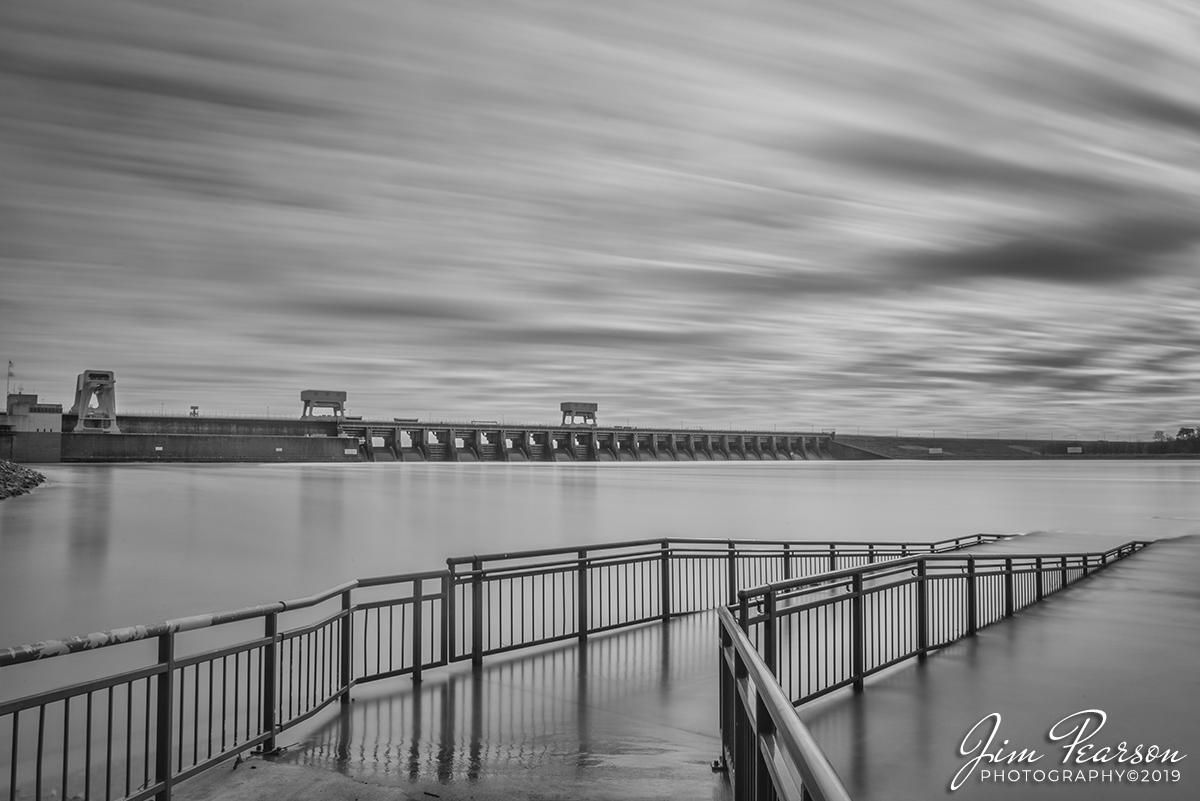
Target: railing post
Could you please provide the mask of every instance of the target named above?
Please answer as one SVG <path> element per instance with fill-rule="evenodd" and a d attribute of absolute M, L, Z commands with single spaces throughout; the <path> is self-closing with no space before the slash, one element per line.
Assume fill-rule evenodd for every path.
<path fill-rule="evenodd" d="M 743 632 L 748 636 L 749 632 L 749 605 L 747 596 L 741 596 L 739 604 L 739 610 L 738 623 Z"/>
<path fill-rule="evenodd" d="M 482 666 L 483 650 L 483 587 L 482 564 L 481 560 L 476 559 L 472 561 L 472 665 L 477 668 Z"/>
<path fill-rule="evenodd" d="M 1004 585 L 1005 597 L 1005 618 L 1013 616 L 1014 602 L 1014 585 L 1013 562 L 1012 557 L 1006 557 L 1005 562 L 1005 581 Z"/>
<path fill-rule="evenodd" d="M 917 568 L 917 645 L 920 659 L 924 660 L 927 654 L 928 646 L 928 593 L 927 560 L 923 558 L 918 561 Z"/>
<path fill-rule="evenodd" d="M 1066 587 L 1068 583 L 1067 557 L 1064 555 L 1060 557 L 1061 573 L 1061 581 L 1062 589 Z"/>
<path fill-rule="evenodd" d="M 729 586 L 728 595 L 730 605 L 736 603 L 738 587 L 737 582 L 736 553 L 734 544 L 731 541 L 728 545 L 727 568 L 727 581 Z"/>
<path fill-rule="evenodd" d="M 353 612 L 351 590 L 347 589 L 342 594 L 342 610 L 340 638 L 340 681 L 342 692 L 340 703 L 347 706 L 350 702 L 350 689 L 352 681 Z"/>
<path fill-rule="evenodd" d="M 875 549 L 874 544 L 868 544 L 868 564 L 873 564 L 875 561 Z"/>
<path fill-rule="evenodd" d="M 1089 559 L 1088 555 L 1084 554 L 1082 558 L 1082 574 L 1085 578 L 1089 573 Z"/>
<path fill-rule="evenodd" d="M 577 585 L 577 632 L 580 643 L 584 643 L 587 639 L 590 620 L 588 605 L 587 550 L 578 550 Z"/>
<path fill-rule="evenodd" d="M 443 642 L 443 656 L 448 666 L 457 656 L 457 646 L 456 642 L 457 630 L 456 616 L 457 612 L 456 589 L 456 564 L 448 558 L 447 563 L 447 571 L 443 586 L 445 597 L 443 628 L 444 635 Z"/>
<path fill-rule="evenodd" d="M 837 555 L 836 548 L 833 544 L 829 544 L 829 570 L 834 572 L 837 568 Z"/>
<path fill-rule="evenodd" d="M 861 573 L 857 573 L 853 576 L 851 605 L 852 619 L 852 671 L 854 680 L 853 684 L 855 691 L 862 691 L 864 684 L 865 633 L 863 589 L 863 579 Z"/>
<path fill-rule="evenodd" d="M 773 592 L 768 591 L 764 598 L 764 611 L 765 617 L 763 634 L 764 638 L 763 647 L 763 659 L 773 676 L 778 676 L 777 634 L 776 597 Z"/>
<path fill-rule="evenodd" d="M 270 640 L 263 652 L 263 683 L 261 698 L 262 731 L 268 735 L 268 739 L 260 747 L 264 753 L 274 752 L 276 748 L 276 698 L 277 690 L 276 685 L 278 657 L 278 613 L 268 613 L 264 620 L 264 636 Z"/>
<path fill-rule="evenodd" d="M 764 738 L 775 733 L 776 728 L 767 706 L 764 702 L 761 695 L 756 690 L 755 713 L 755 732 L 753 753 L 754 761 L 753 769 L 755 773 L 755 793 L 758 798 L 767 798 L 773 795 L 770 791 L 773 787 L 773 779 L 760 745 Z"/>
<path fill-rule="evenodd" d="M 671 615 L 671 583 L 669 542 L 664 540 L 661 545 L 661 553 L 660 560 L 661 564 L 660 587 L 660 609 L 661 619 L 665 622 L 669 620 Z"/>
<path fill-rule="evenodd" d="M 171 760 L 174 729 L 173 720 L 174 675 L 175 663 L 174 642 L 175 632 L 167 632 L 158 637 L 158 661 L 163 670 L 157 681 L 157 712 L 156 735 L 155 772 L 156 782 L 162 783 L 163 787 L 156 797 L 160 801 L 171 801 L 172 777 Z"/>
<path fill-rule="evenodd" d="M 788 580 L 792 578 L 791 560 L 790 549 L 790 544 L 784 542 L 783 549 L 783 576 L 784 580 Z"/>
<path fill-rule="evenodd" d="M 412 682 L 417 683 L 422 682 L 422 671 L 423 655 L 422 651 L 423 609 L 423 579 L 419 578 L 413 580 L 413 615 L 412 638 L 413 663 Z"/>
<path fill-rule="evenodd" d="M 975 557 L 969 556 L 967 560 L 967 608 L 966 612 L 967 620 L 967 636 L 974 636 L 977 632 L 977 594 Z"/>
<path fill-rule="evenodd" d="M 1043 566 L 1043 561 L 1041 555 L 1036 558 L 1035 586 L 1036 598 L 1040 602 L 1044 597 Z"/>

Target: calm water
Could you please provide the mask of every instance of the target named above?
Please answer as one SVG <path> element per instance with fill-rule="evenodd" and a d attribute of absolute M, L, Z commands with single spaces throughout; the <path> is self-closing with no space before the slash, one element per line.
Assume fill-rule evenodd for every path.
<path fill-rule="evenodd" d="M 980 532 L 1053 532 L 1023 541 L 1080 544 L 1200 534 L 1200 462 L 1082 462 L 1078 463 L 853 463 L 634 465 L 108 465 L 47 467 L 50 486 L 0 505 L 0 643 L 11 644 L 301 596 L 354 577 L 437 568 L 453 555 L 664 536 L 926 541 Z M 932 686 L 952 688 L 937 705 L 923 705 L 922 737 L 946 753 L 938 762 L 915 757 L 905 743 L 913 710 L 885 715 L 891 726 L 865 725 L 890 697 L 917 698 L 915 690 L 883 695 L 878 705 L 822 707 L 807 715 L 860 796 L 889 784 L 888 765 L 930 765 L 910 772 L 915 787 L 938 785 L 968 718 L 987 700 L 1024 698 L 1025 735 L 1045 722 L 1029 711 L 1070 689 L 1069 703 L 1108 703 L 1123 684 L 1140 685 L 1139 693 L 1127 694 L 1126 708 L 1144 711 L 1136 731 L 1187 751 L 1178 733 L 1195 725 L 1178 700 L 1200 698 L 1193 676 L 1200 610 L 1195 597 L 1179 590 L 1200 580 L 1200 558 L 1194 548 L 1164 562 L 1174 572 L 1169 581 L 1146 567 L 1129 575 L 1139 592 L 1105 595 L 1124 615 L 1125 626 L 1103 625 L 1115 612 L 1091 613 L 1093 635 L 1044 666 L 1046 644 L 1064 641 L 1052 627 L 1034 632 L 1030 648 L 995 642 L 1004 681 L 995 683 L 973 653 L 929 661 L 973 680 L 929 679 Z M 1066 675 L 1082 665 L 1105 665 L 1104 678 Z M 698 733 L 712 728 L 706 712 L 683 728 Z M 355 724 L 354 741 L 370 750 L 366 729 Z M 706 679 L 692 678 L 695 693 L 707 697 Z M 980 682 L 1000 688 L 989 696 L 978 691 Z M 705 707 L 693 700 L 684 705 L 691 715 Z M 1166 729 L 1154 727 L 1155 717 L 1172 721 Z M 383 710 L 408 701 L 381 700 Z M 888 739 L 902 743 L 889 757 Z"/>
<path fill-rule="evenodd" d="M 8 645 L 302 596 L 352 578 L 443 567 L 446 557 L 527 548 L 667 536 L 926 541 L 981 532 L 1066 531 L 1152 538 L 1200 532 L 1200 462 L 1084 462 L 1080 463 L 837 463 L 630 465 L 90 465 L 45 467 L 50 486 L 0 504 L 0 643 Z"/>

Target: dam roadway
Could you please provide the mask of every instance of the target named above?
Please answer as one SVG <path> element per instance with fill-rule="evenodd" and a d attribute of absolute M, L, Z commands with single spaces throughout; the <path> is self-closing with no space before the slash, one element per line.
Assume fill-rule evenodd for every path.
<path fill-rule="evenodd" d="M 330 416 L 297 418 L 142 415 L 117 415 L 120 433 L 68 434 L 74 427 L 73 415 L 64 415 L 61 451 L 63 462 L 116 461 L 314 461 L 329 462 L 388 461 L 423 462 L 785 461 L 881 458 L 835 440 L 834 432 L 816 432 L 577 425 L 504 424 L 493 421 L 454 422 L 401 419 L 360 419 Z"/>

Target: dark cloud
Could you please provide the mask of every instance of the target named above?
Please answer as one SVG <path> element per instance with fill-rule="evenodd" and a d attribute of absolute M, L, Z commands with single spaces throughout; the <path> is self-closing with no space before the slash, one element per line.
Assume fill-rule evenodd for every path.
<path fill-rule="evenodd" d="M 750 264 L 723 263 L 719 265 L 700 267 L 683 266 L 671 267 L 646 267 L 635 276 L 638 286 L 664 291 L 699 293 L 725 298 L 727 302 L 735 305 L 747 301 L 791 300 L 798 297 L 873 291 L 879 287 L 872 277 L 850 271 L 841 271 L 836 264 L 824 265 L 818 270 L 806 266 L 786 267 L 766 267 Z"/>
<path fill-rule="evenodd" d="M 329 322 L 351 325 L 356 322 L 399 322 L 406 320 L 429 322 L 476 322 L 492 318 L 492 313 L 483 306 L 440 297 L 403 296 L 399 297 L 382 294 L 377 296 L 342 296 L 291 298 L 282 298 L 267 302 L 269 306 L 288 315 L 300 315 L 297 319 L 314 318 Z M 254 303 L 258 305 L 263 299 L 255 297 Z"/>
<path fill-rule="evenodd" d="M 903 258 L 900 263 L 913 279 L 934 282 L 949 282 L 985 278 L 1007 278 L 1067 284 L 1106 284 L 1126 282 L 1154 275 L 1161 270 L 1160 258 L 1183 252 L 1200 242 L 1200 221 L 1146 218 L 1113 221 L 1084 228 L 1060 231 L 1043 231 L 1009 237 L 994 243 L 970 244 L 954 250 L 913 254 Z"/>
<path fill-rule="evenodd" d="M 724 339 L 725 335 L 714 331 L 692 331 L 610 326 L 581 325 L 556 325 L 552 326 L 514 326 L 495 329 L 487 339 L 494 341 L 550 347 L 559 346 L 575 348 L 579 347 L 606 350 L 624 350 L 655 349 L 667 346 L 708 347 Z"/>
<path fill-rule="evenodd" d="M 935 379 L 1005 388 L 1015 388 L 1026 387 L 1059 391 L 1084 393 L 1104 391 L 1112 381 L 1110 376 L 1086 371 L 1042 369 L 1033 367 L 1023 368 L 989 367 L 981 369 L 958 371 L 942 369 L 921 369 L 915 372 L 926 379 Z"/>
<path fill-rule="evenodd" d="M 1104 355 L 1100 350 L 1089 349 L 1074 349 L 1067 351 L 1042 351 L 1024 350 L 1001 355 L 997 360 L 1001 363 L 1032 369 L 1062 370 L 1067 369 L 1077 369 L 1089 366 L 1097 359 Z"/>
<path fill-rule="evenodd" d="M 1145 124 L 1155 128 L 1170 127 L 1193 133 L 1200 132 L 1200 105 L 1170 95 L 1153 82 L 1134 83 L 1121 76 L 1128 73 L 1128 64 L 1092 62 L 1087 65 L 1044 57 L 1033 57 L 1024 65 L 1025 69 L 1014 70 L 1004 82 L 1020 96 L 1060 111 L 1070 111 L 1083 116 L 1097 115 L 1121 121 L 1125 125 Z M 1135 54 L 1127 53 L 1123 56 L 1132 60 L 1161 58 L 1161 54 L 1152 51 Z"/>
<path fill-rule="evenodd" d="M 1045 194 L 1059 196 L 1066 194 L 1111 196 L 1115 191 L 1126 195 L 1126 188 L 1116 183 L 1091 176 L 1071 173 L 1056 169 L 1031 166 L 942 142 L 888 134 L 846 134 L 812 146 L 812 153 L 824 159 L 832 159 L 853 170 L 867 172 L 877 177 L 891 177 L 907 182 L 959 189 Z"/>

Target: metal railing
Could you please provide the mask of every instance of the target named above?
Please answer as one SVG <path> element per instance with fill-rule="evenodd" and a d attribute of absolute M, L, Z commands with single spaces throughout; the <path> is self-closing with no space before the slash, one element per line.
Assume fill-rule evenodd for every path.
<path fill-rule="evenodd" d="M 828 759 L 795 712 L 793 706 L 767 665 L 726 608 L 719 608 L 721 658 L 719 672 L 720 718 L 723 752 L 734 768 L 732 778 L 735 799 L 784 799 L 788 801 L 849 801 L 849 796 Z"/>
<path fill-rule="evenodd" d="M 721 725 L 724 754 L 734 773 L 735 799 L 845 798 L 840 783 L 823 774 L 824 757 L 814 743 L 803 743 L 804 726 L 789 708 L 799 732 L 787 735 L 796 743 L 780 742 L 781 704 L 791 708 L 849 685 L 862 690 L 865 678 L 913 657 L 920 657 L 963 638 L 1147 546 L 1147 541 L 1132 541 L 1103 552 L 1043 554 L 984 554 L 946 553 L 911 556 L 738 591 L 738 603 L 719 611 L 722 627 Z M 797 784 L 797 770 L 805 775 Z"/>
<path fill-rule="evenodd" d="M 9 648 L 0 648 L 0 676 L 45 659 L 121 647 L 123 671 L 0 703 L 0 799 L 59 797 L 170 799 L 172 785 L 251 748 L 273 752 L 279 734 L 307 720 L 337 700 L 345 704 L 354 685 L 408 674 L 417 682 L 426 670 L 469 659 L 478 664 L 487 655 L 594 634 L 735 602 L 740 588 L 921 554 L 933 554 L 999 539 L 996 535 L 977 535 L 930 544 L 663 539 L 452 558 L 447 570 L 359 579 L 306 598 Z M 156 655 L 149 658 L 145 643 L 156 644 Z"/>

